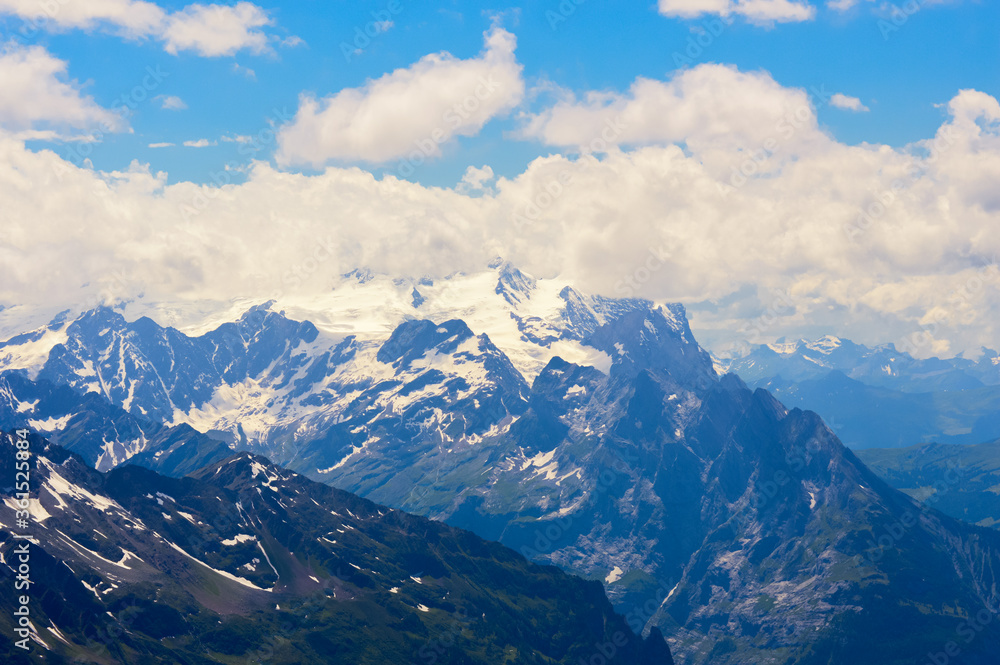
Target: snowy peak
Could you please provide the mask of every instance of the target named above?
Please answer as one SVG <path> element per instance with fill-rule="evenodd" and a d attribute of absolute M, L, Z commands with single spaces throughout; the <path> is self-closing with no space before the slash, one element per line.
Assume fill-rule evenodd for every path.
<path fill-rule="evenodd" d="M 654 308 L 654 303 L 648 300 L 632 298 L 617 299 L 600 296 L 587 296 L 567 285 L 558 294 L 564 305 L 561 313 L 565 323 L 565 333 L 568 338 L 583 339 L 605 324 L 633 311 L 648 311 Z"/>
<path fill-rule="evenodd" d="M 439 325 L 427 320 L 415 320 L 406 322 L 397 327 L 387 341 L 381 346 L 376 357 L 380 362 L 391 364 L 396 367 L 408 367 L 414 359 L 420 358 L 432 351 L 442 354 L 452 354 L 466 341 L 475 335 L 462 320 L 451 320 Z"/>
<path fill-rule="evenodd" d="M 825 355 L 828 355 L 837 349 L 841 347 L 843 343 L 841 339 L 835 336 L 827 335 L 811 342 L 804 342 L 804 346 L 809 350 L 816 351 Z"/>
<path fill-rule="evenodd" d="M 635 310 L 603 325 L 587 338 L 585 342 L 608 353 L 613 361 L 612 371 L 625 376 L 633 376 L 643 370 L 661 371 L 669 374 L 680 384 L 701 389 L 717 380 L 713 362 L 709 354 L 699 346 L 690 330 L 683 307 L 679 305 L 672 305 L 647 311 Z"/>
<path fill-rule="evenodd" d="M 498 279 L 495 289 L 495 293 L 501 296 L 511 305 L 516 306 L 525 300 L 529 299 L 537 286 L 537 281 L 532 277 L 524 273 L 507 261 L 496 260 L 489 265 L 498 271 Z"/>

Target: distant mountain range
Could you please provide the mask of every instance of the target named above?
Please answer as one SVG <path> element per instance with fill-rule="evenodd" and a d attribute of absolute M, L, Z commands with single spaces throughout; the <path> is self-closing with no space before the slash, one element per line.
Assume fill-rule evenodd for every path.
<path fill-rule="evenodd" d="M 664 633 L 679 663 L 910 664 L 958 639 L 966 663 L 990 663 L 1000 646 L 1000 622 L 984 626 L 966 643 L 962 624 L 982 610 L 1000 607 L 1000 533 L 954 521 L 890 487 L 849 452 L 816 414 L 784 406 L 764 390 L 753 390 L 734 374 L 721 376 L 690 330 L 683 307 L 587 296 L 556 280 L 538 280 L 498 261 L 487 271 L 429 283 L 356 272 L 346 276 L 327 297 L 308 303 L 256 303 L 235 320 L 183 332 L 107 307 L 53 322 L 0 346 L 0 425 L 26 423 L 112 476 L 128 461 L 177 477 L 229 458 L 233 448 L 265 455 L 284 468 L 387 505 L 441 520 L 509 546 L 527 557 L 603 583 L 608 596 L 634 629 Z"/>
<path fill-rule="evenodd" d="M 1000 358 L 994 350 L 984 349 L 979 359 L 974 361 L 960 357 L 948 359 L 916 359 L 891 345 L 868 347 L 829 335 L 818 340 L 753 346 L 741 357 L 715 360 L 720 370 L 737 373 L 752 387 L 766 388 L 786 404 L 819 412 L 849 448 L 872 448 L 905 447 L 926 442 L 957 443 L 978 443 L 1000 437 Z"/>
<path fill-rule="evenodd" d="M 833 336 L 827 336 L 812 341 L 802 340 L 750 346 L 740 357 L 720 361 L 726 370 L 737 373 L 751 385 L 780 375 L 786 381 L 798 382 L 820 378 L 837 370 L 862 384 L 912 393 L 972 389 L 1000 385 L 1000 356 L 992 349 L 983 349 L 979 359 L 972 360 L 961 357 L 917 359 L 905 352 L 897 350 L 893 344 L 869 347 Z"/>

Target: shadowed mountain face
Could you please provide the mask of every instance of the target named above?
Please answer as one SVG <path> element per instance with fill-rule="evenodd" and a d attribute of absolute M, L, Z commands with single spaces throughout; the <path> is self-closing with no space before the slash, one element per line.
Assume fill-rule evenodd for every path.
<path fill-rule="evenodd" d="M 210 397 L 183 413 L 175 403 L 171 422 L 205 423 L 214 437 L 267 454 L 287 468 L 390 506 L 433 517 L 507 545 L 527 556 L 603 582 L 609 597 L 635 630 L 663 629 L 679 663 L 914 663 L 955 643 L 966 663 L 988 663 L 1000 645 L 1000 621 L 979 625 L 967 641 L 969 622 L 1000 607 L 996 577 L 1000 559 L 998 533 L 958 523 L 892 489 L 864 466 L 814 413 L 786 408 L 764 390 L 752 390 L 734 375 L 719 376 L 691 333 L 682 307 L 599 300 L 564 291 L 558 313 L 523 329 L 524 343 L 539 349 L 554 339 L 576 339 L 606 362 L 597 367 L 569 361 L 554 353 L 529 382 L 501 347 L 460 320 L 405 320 L 380 340 L 335 339 L 271 311 L 255 310 L 240 322 L 248 354 L 261 359 L 227 380 L 222 362 Z M 218 443 L 191 435 L 162 452 L 154 445 L 140 445 L 132 460 L 176 473 L 187 449 L 205 457 L 220 454 Z M 523 315 L 542 287 L 508 270 L 489 284 L 504 314 Z M 135 396 L 149 380 L 175 385 L 172 376 L 142 375 L 134 387 L 117 354 L 104 350 L 73 353 L 109 359 L 101 377 L 118 376 Z M 15 395 L 7 401 L 10 418 L 48 424 L 43 402 Z M 69 378 L 40 374 L 114 398 L 120 393 L 100 388 L 84 368 Z M 133 349 L 144 348 L 143 336 L 123 320 L 119 324 Z M 137 402 L 119 399 L 117 406 L 136 419 Z M 62 362 L 55 347 L 44 367 Z"/>
<path fill-rule="evenodd" d="M 672 663 L 668 648 L 658 632 L 643 640 L 632 633 L 624 618 L 613 613 L 600 585 L 526 562 L 519 554 L 463 531 L 396 511 L 298 476 L 243 452 L 180 480 L 130 465 L 102 475 L 60 448 L 33 437 L 31 526 L 16 532 L 31 534 L 31 659 L 12 644 L 15 594 L 4 592 L 0 649 L 5 662 L 229 663 L 233 662 L 456 663 L 576 663 L 600 653 L 608 663 L 663 665 Z M 6 589 L 11 590 L 20 543 L 6 533 L 0 541 Z M 0 433 L 0 472 L 13 479 L 14 446 L 10 435 Z M 14 524 L 14 497 L 5 491 L 0 521 Z"/>

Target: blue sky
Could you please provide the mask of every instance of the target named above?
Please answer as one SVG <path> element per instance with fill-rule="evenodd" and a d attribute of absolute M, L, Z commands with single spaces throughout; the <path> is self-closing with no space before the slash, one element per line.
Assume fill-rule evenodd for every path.
<path fill-rule="evenodd" d="M 446 51 L 459 58 L 472 58 L 483 49 L 482 34 L 496 20 L 518 37 L 516 56 L 530 87 L 548 81 L 573 90 L 625 90 L 637 76 L 664 80 L 676 69 L 676 53 L 693 64 L 708 62 L 731 63 L 744 70 L 766 69 L 783 86 L 840 92 L 860 99 L 870 112 L 853 113 L 827 106 L 817 108 L 819 121 L 840 140 L 851 144 L 865 141 L 900 146 L 932 135 L 944 115 L 941 107 L 961 88 L 974 88 L 995 96 L 1000 94 L 1000 6 L 986 2 L 958 2 L 925 6 L 885 36 L 878 21 L 891 19 L 889 11 L 864 3 L 844 13 L 820 6 L 814 20 L 759 26 L 737 18 L 699 52 L 689 42 L 715 17 L 665 17 L 650 3 L 585 1 L 562 14 L 556 1 L 503 5 L 472 3 L 399 3 L 391 13 L 388 2 L 329 2 L 259 3 L 274 21 L 267 31 L 277 38 L 299 37 L 303 43 L 258 54 L 242 51 L 231 56 L 207 58 L 191 52 L 171 55 L 152 39 L 128 40 L 102 29 L 39 32 L 33 40 L 70 64 L 68 71 L 101 106 L 109 107 L 142 80 L 149 65 L 170 75 L 149 96 L 178 96 L 188 108 L 165 111 L 155 99 L 139 100 L 130 121 L 135 134 L 108 134 L 88 155 L 99 170 L 122 169 L 135 158 L 169 174 L 170 179 L 205 182 L 228 162 L 245 162 L 249 155 L 270 160 L 275 149 L 266 130 L 278 109 L 294 113 L 300 92 L 310 91 L 322 97 L 410 65 L 428 53 Z M 475 137 L 463 137 L 440 158 L 407 177 L 429 185 L 452 186 L 470 164 L 490 163 L 497 175 L 515 176 L 534 158 L 552 151 L 551 147 L 509 138 L 518 121 L 511 116 L 494 119 Z M 372 38 L 361 53 L 345 57 L 342 48 L 373 22 L 373 11 L 392 17 L 393 26 Z M 219 141 L 226 135 L 260 136 L 259 151 L 240 152 L 238 144 Z M 182 143 L 202 138 L 218 145 L 186 149 Z M 2 27 L 16 32 L 23 19 L 7 16 Z M 184 4 L 162 2 L 164 9 L 180 10 Z M 177 147 L 148 148 L 166 141 Z M 366 165 L 377 173 L 380 165 Z"/>
<path fill-rule="evenodd" d="M 978 0 L 664 0 L 654 2 L 542 1 L 513 5 L 322 1 L 191 4 L 128 0 L 27 2 L 0 0 L 0 259 L 11 264 L 0 290 L 0 314 L 28 301 L 51 308 L 118 299 L 205 303 L 264 297 L 323 242 L 330 256 L 291 297 L 328 293 L 340 275 L 358 267 L 411 278 L 480 270 L 498 253 L 538 277 L 561 278 L 586 292 L 683 302 L 701 338 L 713 344 L 835 334 L 868 344 L 913 342 L 915 355 L 950 355 L 1000 345 L 1000 193 L 1000 5 Z M 42 18 L 46 22 L 26 36 L 20 29 Z"/>

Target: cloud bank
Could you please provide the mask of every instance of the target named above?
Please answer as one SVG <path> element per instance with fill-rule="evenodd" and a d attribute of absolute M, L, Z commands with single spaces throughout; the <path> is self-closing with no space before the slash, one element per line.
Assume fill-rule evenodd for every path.
<path fill-rule="evenodd" d="M 935 135 L 902 149 L 876 144 L 845 145 L 821 131 L 808 93 L 779 85 L 767 74 L 705 64 L 665 81 L 637 80 L 625 94 L 593 93 L 565 100 L 527 120 L 526 135 L 558 147 L 585 144 L 590 133 L 612 137 L 605 151 L 537 158 L 518 176 L 487 181 L 491 173 L 476 166 L 453 188 L 426 187 L 390 176 L 379 179 L 363 169 L 330 167 L 316 175 L 286 172 L 257 161 L 245 183 L 220 187 L 168 182 L 138 162 L 125 172 L 102 173 L 69 165 L 51 151 L 31 151 L 10 132 L 0 137 L 1 262 L 10 267 L 0 290 L 0 304 L 32 306 L 55 302 L 68 308 L 103 293 L 159 301 L 264 297 L 274 293 L 303 298 L 331 289 L 339 274 L 360 266 L 396 275 L 441 277 L 457 270 L 479 270 L 498 253 L 538 276 L 561 275 L 588 291 L 687 302 L 700 328 L 721 340 L 738 338 L 747 321 L 770 320 L 760 331 L 764 337 L 818 330 L 848 335 L 864 342 L 899 341 L 922 332 L 921 354 L 955 352 L 993 343 L 998 332 L 1000 270 L 989 268 L 1000 251 L 1000 236 L 993 232 L 1000 215 L 1000 102 L 983 92 L 962 89 L 947 105 L 947 117 Z M 307 263 L 321 245 L 329 257 L 290 287 L 289 272 Z M 622 115 L 617 143 L 603 123 Z M 390 145 L 381 155 L 398 154 L 403 148 Z"/>

